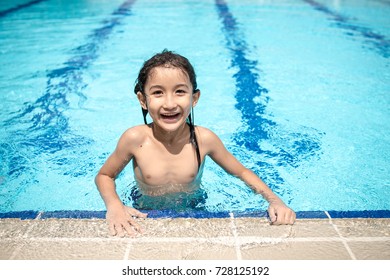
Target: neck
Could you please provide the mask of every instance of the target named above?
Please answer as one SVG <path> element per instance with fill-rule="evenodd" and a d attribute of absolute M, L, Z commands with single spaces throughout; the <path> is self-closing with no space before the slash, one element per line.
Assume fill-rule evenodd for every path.
<path fill-rule="evenodd" d="M 188 136 L 188 132 L 187 123 L 185 123 L 176 130 L 174 131 L 166 131 L 162 129 L 153 123 L 152 124 L 152 128 L 153 134 L 155 138 L 156 139 L 165 145 L 171 146 L 175 143 L 179 143 L 183 141 L 183 140 L 188 141 L 189 137 Z"/>

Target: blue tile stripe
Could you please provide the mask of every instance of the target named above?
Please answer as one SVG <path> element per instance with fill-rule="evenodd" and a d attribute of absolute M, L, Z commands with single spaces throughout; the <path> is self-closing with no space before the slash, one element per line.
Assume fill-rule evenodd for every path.
<path fill-rule="evenodd" d="M 153 219 L 162 218 L 195 218 L 199 219 L 220 218 L 229 218 L 231 212 L 235 218 L 247 218 L 251 217 L 264 218 L 268 218 L 268 213 L 264 211 L 230 212 L 216 212 L 198 211 L 190 210 L 186 211 L 164 210 L 151 210 L 142 212 L 148 213 L 148 217 Z M 33 211 L 24 211 L 0 213 L 0 219 L 6 219 L 10 218 L 26 220 L 29 219 L 47 219 L 51 218 L 60 219 L 104 219 L 105 217 L 106 211 L 100 211 L 67 210 L 63 211 L 49 211 L 45 212 Z M 367 210 L 363 211 L 327 211 L 327 212 L 331 218 L 345 219 L 348 218 L 390 218 L 390 210 Z M 329 218 L 325 211 L 297 211 L 297 219 L 325 219 Z"/>

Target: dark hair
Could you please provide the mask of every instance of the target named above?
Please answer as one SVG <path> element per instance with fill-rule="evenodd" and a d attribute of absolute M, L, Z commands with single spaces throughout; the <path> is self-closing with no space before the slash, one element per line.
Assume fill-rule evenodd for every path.
<path fill-rule="evenodd" d="M 193 67 L 187 58 L 173 52 L 165 49 L 160 53 L 156 54 L 148 60 L 144 62 L 143 66 L 140 71 L 135 84 L 134 93 L 140 92 L 144 93 L 144 87 L 146 83 L 150 73 L 153 68 L 158 67 L 168 67 L 178 68 L 185 72 L 189 77 L 191 83 L 193 87 L 193 91 L 194 93 L 199 90 L 197 88 L 196 75 Z"/>
<path fill-rule="evenodd" d="M 140 92 L 145 95 L 144 87 L 150 74 L 151 70 L 157 67 L 177 68 L 180 69 L 187 74 L 189 78 L 193 88 L 193 94 L 199 91 L 197 88 L 196 75 L 193 67 L 188 59 L 178 54 L 168 50 L 164 49 L 161 53 L 156 54 L 145 62 L 140 70 L 137 78 L 135 83 L 134 92 L 136 94 Z M 199 149 L 194 127 L 194 114 L 192 109 L 190 114 L 188 118 L 188 122 L 190 129 L 190 142 L 194 145 L 197 154 L 198 168 L 199 170 L 201 162 Z M 147 124 L 146 117 L 149 111 L 143 108 L 142 107 L 142 111 L 145 124 Z"/>

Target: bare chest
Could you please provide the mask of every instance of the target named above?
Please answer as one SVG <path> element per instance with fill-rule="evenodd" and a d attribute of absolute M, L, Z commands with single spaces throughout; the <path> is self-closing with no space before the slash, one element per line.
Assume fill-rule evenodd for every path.
<path fill-rule="evenodd" d="M 198 170 L 195 151 L 192 145 L 188 143 L 181 147 L 172 149 L 159 147 L 151 149 L 140 149 L 134 157 L 134 170 L 136 178 L 149 185 L 184 184 L 190 184 L 196 179 Z"/>

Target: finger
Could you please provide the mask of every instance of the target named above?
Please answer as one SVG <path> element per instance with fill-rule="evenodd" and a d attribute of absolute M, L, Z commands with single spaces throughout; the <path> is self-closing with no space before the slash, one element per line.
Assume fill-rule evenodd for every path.
<path fill-rule="evenodd" d="M 119 224 L 115 226 L 115 228 L 117 232 L 117 236 L 122 237 L 126 236 L 125 235 L 125 232 L 124 232 L 121 224 Z"/>
<path fill-rule="evenodd" d="M 290 218 L 290 223 L 292 226 L 295 222 L 296 218 L 296 214 L 294 211 Z"/>
<path fill-rule="evenodd" d="M 109 223 L 109 231 L 111 236 L 115 236 L 117 233 L 115 229 L 115 227 L 113 223 Z"/>
<path fill-rule="evenodd" d="M 138 223 L 137 223 L 133 220 L 130 222 L 133 227 L 135 230 L 136 231 L 140 233 L 143 233 L 143 231 L 141 227 L 140 227 Z"/>
<path fill-rule="evenodd" d="M 285 225 L 289 224 L 291 216 L 290 215 L 287 211 L 284 216 L 283 223 L 283 224 L 287 224 Z"/>
<path fill-rule="evenodd" d="M 124 229 L 130 237 L 134 237 L 135 235 L 134 229 L 132 227 L 128 221 L 127 223 L 125 223 L 123 227 L 124 227 Z"/>
<path fill-rule="evenodd" d="M 275 212 L 275 209 L 273 207 L 269 207 L 268 211 L 269 215 L 269 217 L 271 221 L 272 224 L 276 222 L 277 220 L 277 216 Z"/>
<path fill-rule="evenodd" d="M 284 224 L 289 225 L 287 224 L 292 224 L 292 222 L 294 219 L 294 212 L 292 210 L 288 209 L 286 209 L 288 210 L 284 212 L 283 219 L 280 221 Z"/>
<path fill-rule="evenodd" d="M 285 217 L 283 221 L 284 224 L 289 225 L 293 225 L 295 220 L 295 213 L 292 211 L 288 211 L 285 215 Z"/>
<path fill-rule="evenodd" d="M 138 210 L 133 208 L 129 208 L 129 210 L 128 210 L 131 216 L 141 218 L 145 218 L 147 217 L 147 213 L 143 213 L 139 211 Z"/>

